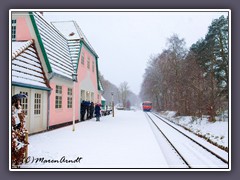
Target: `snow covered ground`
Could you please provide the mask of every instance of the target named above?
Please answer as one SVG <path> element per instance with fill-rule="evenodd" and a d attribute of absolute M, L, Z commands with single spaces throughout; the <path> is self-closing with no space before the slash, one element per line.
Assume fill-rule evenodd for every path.
<path fill-rule="evenodd" d="M 29 136 L 29 156 L 27 164 L 22 165 L 22 168 L 167 168 L 169 167 L 149 124 L 142 111 L 121 111 L 115 110 L 115 117 L 107 116 L 101 117 L 101 121 L 97 122 L 93 119 L 76 124 L 76 130 L 72 132 L 72 125 L 47 132 Z M 65 162 L 72 160 L 72 162 Z"/>
<path fill-rule="evenodd" d="M 164 154 L 171 167 L 180 167 L 184 164 L 179 163 L 175 161 L 178 157 L 176 154 L 178 154 L 183 157 L 188 166 L 192 168 L 215 168 L 220 169 L 218 168 L 224 169 L 228 168 L 228 163 L 226 163 L 228 160 L 228 153 L 213 145 L 208 142 L 202 138 L 199 137 L 179 126 L 168 121 L 164 118 L 161 120 L 151 113 L 148 113 L 148 116 L 151 118 L 161 131 L 169 140 L 173 145 L 177 151 L 175 155 L 169 156 L 171 150 L 166 151 L 165 149 L 169 143 L 163 144 L 165 138 L 161 138 L 159 142 L 162 150 L 166 152 Z M 194 143 L 197 142 L 223 159 L 221 160 L 208 151 L 198 145 L 198 144 Z M 189 138 L 193 139 L 194 141 L 190 140 Z"/>
<path fill-rule="evenodd" d="M 171 111 L 168 111 L 166 112 L 159 113 L 164 116 L 168 119 L 175 123 L 185 127 L 195 133 L 201 135 L 215 143 L 216 143 L 221 146 L 228 148 L 228 138 L 229 140 L 228 133 L 228 124 L 229 126 L 228 118 L 228 114 L 226 113 L 221 117 L 216 117 L 217 121 L 215 122 L 209 122 L 206 117 L 195 119 L 193 117 L 189 116 L 181 116 L 175 117 L 175 112 Z"/>
<path fill-rule="evenodd" d="M 115 110 L 115 118 L 111 115 L 101 117 L 101 122 L 96 122 L 95 119 L 88 120 L 77 124 L 74 133 L 72 130 L 72 125 L 46 132 L 29 136 L 29 150 L 27 163 L 22 165 L 21 168 L 79 168 L 84 169 L 105 168 L 109 169 L 114 168 L 136 168 L 186 168 L 186 166 L 182 164 L 178 157 L 173 155 L 177 153 L 171 152 L 172 148 L 167 146 L 165 140 L 154 132 L 153 128 L 146 117 L 146 115 L 140 110 L 129 111 Z M 214 123 L 210 123 L 203 119 L 200 123 L 199 119 L 194 121 L 189 117 L 175 117 L 173 112 L 164 113 L 164 115 L 173 121 L 190 128 L 192 131 L 215 137 L 219 135 L 219 138 L 213 138 L 217 143 L 227 146 L 228 144 L 228 130 L 227 121 L 219 121 Z M 196 136 L 200 141 L 204 141 L 203 139 Z M 184 130 L 188 133 L 191 132 Z"/>

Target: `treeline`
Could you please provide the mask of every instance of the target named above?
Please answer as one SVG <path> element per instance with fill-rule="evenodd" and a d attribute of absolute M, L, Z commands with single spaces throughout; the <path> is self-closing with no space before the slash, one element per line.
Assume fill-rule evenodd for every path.
<path fill-rule="evenodd" d="M 168 39 L 167 40 L 167 49 L 163 50 L 162 53 L 154 57 L 151 57 L 146 68 L 140 94 L 142 100 L 151 100 L 155 109 L 159 111 L 172 110 L 177 111 L 179 115 L 192 115 L 197 116 L 206 115 L 210 115 L 209 121 L 213 121 L 216 114 L 228 109 L 228 94 L 229 84 L 228 80 L 229 68 L 229 38 L 228 17 L 221 16 L 220 18 L 213 20 L 204 39 L 201 39 L 191 46 L 189 50 L 185 47 L 185 40 L 180 38 L 175 34 Z"/>
<path fill-rule="evenodd" d="M 132 92 L 127 82 L 125 81 L 121 83 L 120 83 L 119 87 L 118 87 L 109 81 L 105 79 L 103 75 L 101 73 L 100 76 L 100 80 L 102 84 L 104 90 L 102 95 L 106 100 L 107 105 L 110 105 L 112 100 L 112 96 L 111 94 L 113 91 L 113 98 L 115 105 L 119 103 L 121 103 L 125 108 L 127 105 L 127 103 L 130 103 L 132 105 L 136 105 L 139 101 L 137 95 Z"/>

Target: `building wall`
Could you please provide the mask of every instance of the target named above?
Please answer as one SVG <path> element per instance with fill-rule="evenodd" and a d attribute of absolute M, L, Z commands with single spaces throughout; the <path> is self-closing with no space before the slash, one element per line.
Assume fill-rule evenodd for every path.
<path fill-rule="evenodd" d="M 28 130 L 30 134 L 42 131 L 47 130 L 47 124 L 48 109 L 47 111 L 48 103 L 48 92 L 43 90 L 39 90 L 31 88 L 12 86 L 12 95 L 19 93 L 20 91 L 29 93 L 28 94 L 28 99 L 27 97 L 28 107 L 28 112 L 29 112 L 25 119 L 26 121 L 26 127 Z M 16 41 L 22 41 L 34 39 L 38 54 L 42 63 L 44 71 L 47 72 L 46 64 L 45 63 L 38 43 L 37 38 L 32 25 L 31 21 L 27 12 L 17 12 L 16 14 L 12 13 L 12 19 L 16 19 L 17 20 L 16 29 Z M 34 115 L 34 97 L 35 93 L 40 93 L 42 101 L 41 106 L 42 110 L 41 111 L 41 115 Z"/>
<path fill-rule="evenodd" d="M 32 36 L 31 36 L 29 28 L 27 22 L 27 18 L 26 16 L 20 17 L 22 16 L 18 17 L 17 16 L 17 21 L 16 28 L 17 26 L 16 33 L 16 38 L 17 42 L 19 40 L 28 40 L 32 39 Z"/>
<path fill-rule="evenodd" d="M 97 80 L 97 74 L 96 61 L 94 56 L 83 44 L 82 49 L 80 54 L 84 53 L 85 59 L 84 65 L 81 64 L 81 54 L 80 56 L 78 67 L 78 81 L 75 85 L 75 97 L 73 103 L 75 103 L 75 120 L 80 119 L 80 112 L 81 94 L 81 90 L 85 90 L 85 93 L 90 92 L 90 98 L 92 93 L 94 93 L 94 98 L 93 103 L 101 103 L 101 98 L 98 101 L 98 96 L 101 97 L 99 93 L 98 89 Z M 74 90 L 73 85 L 73 80 L 66 80 L 65 78 L 57 77 L 53 77 L 50 81 L 50 87 L 52 88 L 50 96 L 49 122 L 49 126 L 56 125 L 72 121 L 73 112 L 73 108 L 67 108 L 67 88 L 70 87 Z M 16 15 L 13 14 L 13 18 L 17 19 L 16 40 L 25 40 L 34 39 L 37 51 L 43 66 L 43 68 L 46 73 L 46 77 L 49 78 L 51 75 L 48 71 L 39 43 L 29 16 L 25 11 L 24 13 Z M 55 93 L 56 89 L 56 85 L 62 85 L 62 109 L 55 109 L 55 99 L 56 95 Z M 89 56 L 90 62 L 90 69 L 87 68 L 87 60 Z M 94 62 L 94 72 L 92 72 L 92 62 Z M 47 117 L 47 111 L 46 114 Z"/>
<path fill-rule="evenodd" d="M 30 18 L 28 12 L 17 12 L 15 15 L 13 12 L 12 17 L 12 19 L 16 19 L 17 20 L 16 31 L 16 40 L 18 41 L 29 40 L 33 39 L 35 43 L 36 48 L 40 59 L 44 70 L 47 73 L 45 74 L 48 79 L 49 76 L 48 71 L 44 58 L 43 54 L 42 54 L 40 46 L 35 32 Z"/>
<path fill-rule="evenodd" d="M 87 97 L 87 92 L 92 93 L 90 92 L 94 93 L 94 98 L 93 102 L 95 103 L 99 102 L 98 103 L 101 101 L 98 101 L 97 96 L 99 92 L 98 91 L 97 80 L 97 76 L 96 61 L 94 56 L 83 44 L 82 48 L 78 66 L 78 78 L 80 90 L 79 94 L 81 99 L 81 90 L 85 90 L 86 91 L 86 95 Z M 88 70 L 87 65 L 88 57 L 90 60 L 90 67 Z M 81 63 L 82 54 L 84 54 L 84 64 Z M 94 73 L 92 70 L 92 64 L 94 61 Z M 82 100 L 86 100 L 86 97 L 85 99 Z"/>
<path fill-rule="evenodd" d="M 55 77 L 50 81 L 50 85 L 52 89 L 50 97 L 50 111 L 49 126 L 66 123 L 68 122 L 72 122 L 73 118 L 73 108 L 74 104 L 73 104 L 72 108 L 68 108 L 67 106 L 68 88 L 72 88 L 72 93 L 74 94 L 73 81 L 71 80 L 66 80 L 59 77 Z M 57 108 L 55 107 L 56 93 L 56 85 L 62 86 L 62 108 Z M 75 98 L 73 94 L 72 99 L 73 97 L 73 103 L 76 103 L 75 104 L 75 120 L 78 120 L 79 115 L 78 97 L 78 96 L 76 93 L 78 92 L 78 88 L 76 83 L 75 86 Z"/>

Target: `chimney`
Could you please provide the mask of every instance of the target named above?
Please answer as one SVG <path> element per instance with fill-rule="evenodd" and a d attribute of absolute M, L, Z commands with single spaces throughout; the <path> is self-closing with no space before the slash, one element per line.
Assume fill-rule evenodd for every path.
<path fill-rule="evenodd" d="M 71 36 L 72 36 L 76 33 L 72 32 L 68 35 Z"/>

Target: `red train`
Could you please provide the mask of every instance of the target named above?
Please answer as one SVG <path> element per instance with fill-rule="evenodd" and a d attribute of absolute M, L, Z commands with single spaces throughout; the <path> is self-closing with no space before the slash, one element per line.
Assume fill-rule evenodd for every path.
<path fill-rule="evenodd" d="M 152 107 L 152 102 L 150 101 L 145 101 L 142 103 L 142 107 L 143 111 L 151 111 Z"/>

